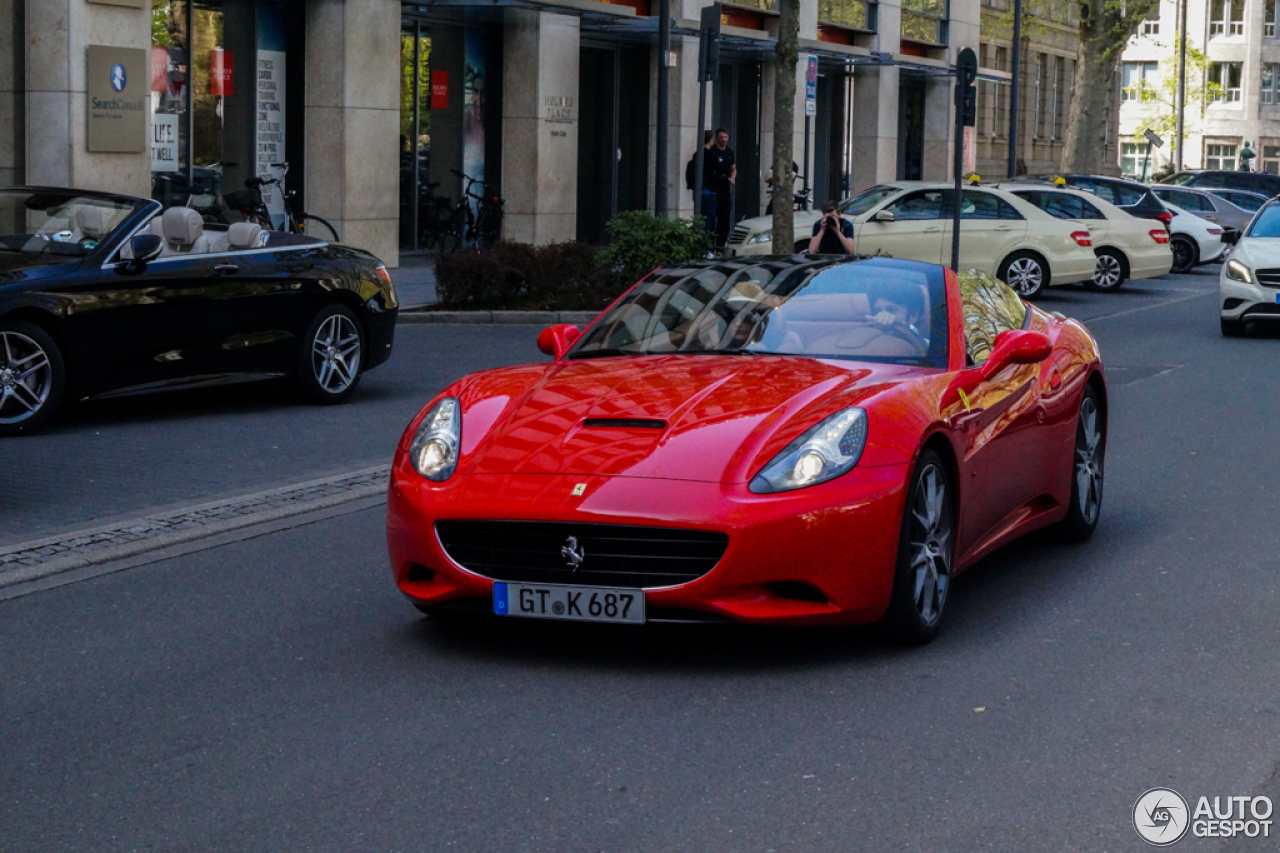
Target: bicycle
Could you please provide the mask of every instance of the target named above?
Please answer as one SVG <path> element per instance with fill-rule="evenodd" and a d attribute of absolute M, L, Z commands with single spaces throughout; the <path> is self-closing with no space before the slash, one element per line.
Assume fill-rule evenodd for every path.
<path fill-rule="evenodd" d="M 228 208 L 238 210 L 246 221 L 256 223 L 266 230 L 278 230 L 283 232 L 325 239 L 327 234 L 331 242 L 337 242 L 339 238 L 335 228 L 327 221 L 320 217 L 305 213 L 294 215 L 290 201 L 297 196 L 297 191 L 285 189 L 285 177 L 289 168 L 287 163 L 271 164 L 273 168 L 282 169 L 281 174 L 275 177 L 256 176 L 245 180 L 246 190 L 227 193 L 222 197 Z M 261 188 L 267 186 L 274 186 L 281 192 L 284 208 L 284 223 L 277 229 L 263 198 Z"/>
<path fill-rule="evenodd" d="M 500 238 L 504 203 L 491 186 L 451 168 L 452 173 L 466 181 L 461 200 L 452 208 L 447 238 L 450 245 L 445 246 L 445 251 L 455 251 L 472 242 L 477 251 L 493 245 Z M 478 183 L 485 192 L 476 193 L 473 188 Z M 478 202 L 478 211 L 473 211 L 471 200 Z"/>

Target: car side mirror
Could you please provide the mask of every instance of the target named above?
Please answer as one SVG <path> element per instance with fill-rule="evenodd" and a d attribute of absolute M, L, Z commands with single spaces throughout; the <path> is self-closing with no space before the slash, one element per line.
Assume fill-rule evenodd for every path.
<path fill-rule="evenodd" d="M 577 326 L 570 324 L 557 324 L 544 329 L 538 336 L 537 345 L 542 352 L 552 356 L 558 361 L 580 337 L 582 333 Z"/>
<path fill-rule="evenodd" d="M 1226 244 L 1233 245 L 1237 244 L 1241 236 L 1241 231 L 1234 229 L 1224 229 L 1224 232 L 1221 236 L 1221 241 Z"/>
<path fill-rule="evenodd" d="M 162 238 L 154 234 L 135 235 L 128 244 L 130 258 L 125 259 L 123 271 L 129 274 L 137 274 L 145 270 L 147 263 L 159 256 L 164 246 Z"/>
<path fill-rule="evenodd" d="M 1030 364 L 1042 362 L 1052 353 L 1052 345 L 1048 337 L 1043 333 L 1030 330 L 1006 330 L 996 337 L 991 354 L 978 370 L 983 380 L 988 380 L 1007 366 L 1013 364 Z"/>
<path fill-rule="evenodd" d="M 879 222 L 893 222 L 896 218 L 893 211 L 885 210 L 881 210 L 874 215 L 873 220 Z"/>

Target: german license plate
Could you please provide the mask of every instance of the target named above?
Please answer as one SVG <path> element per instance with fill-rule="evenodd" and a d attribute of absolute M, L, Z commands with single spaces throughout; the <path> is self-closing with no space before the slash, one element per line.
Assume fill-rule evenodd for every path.
<path fill-rule="evenodd" d="M 645 623 L 645 601 L 643 590 L 560 585 L 495 582 L 494 587 L 494 614 L 536 618 L 627 623 Z"/>

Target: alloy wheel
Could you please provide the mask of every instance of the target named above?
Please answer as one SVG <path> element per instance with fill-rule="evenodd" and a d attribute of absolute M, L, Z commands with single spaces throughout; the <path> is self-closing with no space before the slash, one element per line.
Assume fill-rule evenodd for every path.
<path fill-rule="evenodd" d="M 911 507 L 912 519 L 910 541 L 910 575 L 912 583 L 912 596 L 916 613 L 924 626 L 932 626 L 938 621 L 945 605 L 949 586 L 952 548 L 952 521 L 947 498 L 947 480 L 937 465 L 929 464 L 921 473 L 917 481 Z"/>
<path fill-rule="evenodd" d="M 1194 263 L 1194 250 L 1190 242 L 1184 238 L 1175 238 L 1171 243 L 1173 258 L 1172 270 L 1176 272 L 1185 272 L 1191 269 Z"/>
<path fill-rule="evenodd" d="M 1086 396 L 1081 405 L 1075 452 L 1075 466 L 1076 490 L 1080 515 L 1086 523 L 1091 524 L 1096 520 L 1100 508 L 1103 478 L 1101 446 L 1101 433 L 1098 422 L 1098 411 L 1096 403 L 1090 396 Z"/>
<path fill-rule="evenodd" d="M 1096 286 L 1102 289 L 1112 289 L 1119 286 L 1122 280 L 1122 269 L 1119 259 L 1109 254 L 1100 254 L 1097 259 L 1093 282 Z"/>
<path fill-rule="evenodd" d="M 1017 293 L 1024 296 L 1033 295 L 1039 291 L 1043 283 L 1043 269 L 1037 261 L 1028 257 L 1023 257 L 1012 261 L 1009 265 L 1007 273 L 1007 284 Z"/>
<path fill-rule="evenodd" d="M 359 374 L 361 351 L 359 331 L 352 320 L 343 314 L 335 314 L 324 320 L 317 331 L 312 345 L 312 365 L 318 385 L 326 391 L 333 394 L 342 393 L 354 383 Z"/>
<path fill-rule="evenodd" d="M 0 424 L 19 424 L 35 416 L 46 404 L 54 385 L 54 368 L 48 354 L 36 341 L 26 335 L 12 331 L 0 331 Z"/>

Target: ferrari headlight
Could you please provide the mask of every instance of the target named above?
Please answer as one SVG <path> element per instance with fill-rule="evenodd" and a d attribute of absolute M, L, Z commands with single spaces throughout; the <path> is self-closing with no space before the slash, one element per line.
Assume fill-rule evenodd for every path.
<path fill-rule="evenodd" d="M 410 459 L 415 469 L 424 477 L 433 481 L 444 481 L 452 475 L 456 467 L 460 442 L 460 407 L 457 398 L 446 398 L 439 401 L 421 421 L 409 450 Z"/>
<path fill-rule="evenodd" d="M 855 466 L 863 450 L 867 434 L 867 414 L 862 408 L 847 408 L 827 418 L 806 432 L 780 452 L 750 481 L 749 488 L 752 493 L 765 494 L 797 489 L 828 481 L 845 474 Z"/>
<path fill-rule="evenodd" d="M 770 229 L 758 233 L 750 237 L 748 241 L 748 245 L 763 243 L 772 241 L 772 230 Z"/>
<path fill-rule="evenodd" d="M 1251 271 L 1248 266 L 1237 260 L 1232 259 L 1227 262 L 1225 269 L 1225 273 L 1226 277 L 1233 280 L 1252 284 L 1254 281 Z"/>

